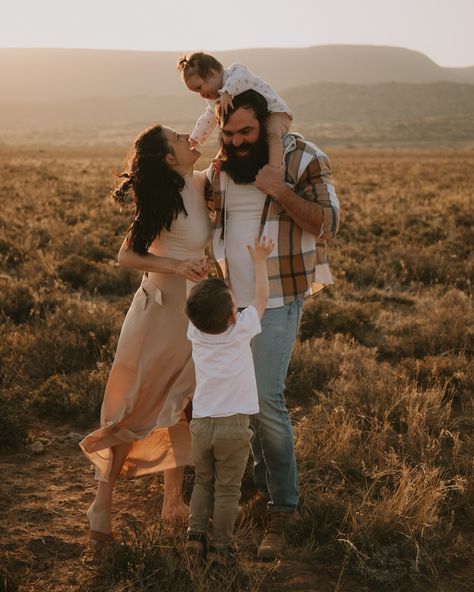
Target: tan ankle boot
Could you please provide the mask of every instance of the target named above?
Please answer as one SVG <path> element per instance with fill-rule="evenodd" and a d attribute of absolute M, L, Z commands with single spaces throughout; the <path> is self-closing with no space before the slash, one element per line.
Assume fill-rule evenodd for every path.
<path fill-rule="evenodd" d="M 284 534 L 284 528 L 286 524 L 291 516 L 291 513 L 285 512 L 271 512 L 269 515 L 269 521 L 262 541 L 259 547 L 257 555 L 259 559 L 272 560 L 282 555 L 282 553 L 286 550 L 287 546 Z"/>

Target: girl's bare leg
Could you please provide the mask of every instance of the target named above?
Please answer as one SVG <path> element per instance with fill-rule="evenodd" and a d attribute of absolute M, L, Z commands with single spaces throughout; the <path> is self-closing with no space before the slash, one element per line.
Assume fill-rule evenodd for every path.
<path fill-rule="evenodd" d="M 285 170 L 283 160 L 283 152 L 282 136 L 286 134 L 289 130 L 291 125 L 291 119 L 288 113 L 271 113 L 267 121 L 267 127 L 269 151 L 269 165 L 279 170 L 283 177 Z"/>
<path fill-rule="evenodd" d="M 189 507 L 184 504 L 182 497 L 182 488 L 184 473 L 184 467 L 175 467 L 177 468 L 169 469 L 164 471 L 164 492 L 162 512 L 162 518 L 167 521 L 187 519 L 189 514 Z"/>
<path fill-rule="evenodd" d="M 132 443 L 125 443 L 112 447 L 113 457 L 113 461 L 109 481 L 99 481 L 95 499 L 87 511 L 87 516 L 90 526 L 90 530 L 109 535 L 112 531 L 112 498 L 115 482 L 126 459 L 132 446 Z"/>

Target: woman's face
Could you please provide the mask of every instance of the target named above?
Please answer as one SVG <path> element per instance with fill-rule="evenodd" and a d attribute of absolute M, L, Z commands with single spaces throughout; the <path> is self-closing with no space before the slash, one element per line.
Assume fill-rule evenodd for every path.
<path fill-rule="evenodd" d="M 184 166 L 195 163 L 201 155 L 199 151 L 189 145 L 189 134 L 178 133 L 172 128 L 163 127 L 166 138 L 176 160 L 176 165 L 180 166 Z"/>

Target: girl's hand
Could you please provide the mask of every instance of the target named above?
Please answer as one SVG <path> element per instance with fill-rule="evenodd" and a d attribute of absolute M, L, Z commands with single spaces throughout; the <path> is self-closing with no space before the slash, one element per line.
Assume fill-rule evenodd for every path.
<path fill-rule="evenodd" d="M 175 272 L 180 275 L 193 282 L 197 282 L 207 277 L 208 269 L 207 258 L 198 259 L 192 258 L 194 259 L 189 259 L 179 262 Z"/>
<path fill-rule="evenodd" d="M 264 235 L 259 243 L 258 237 L 255 237 L 254 241 L 254 245 L 253 249 L 249 244 L 247 247 L 253 262 L 255 263 L 259 261 L 265 261 L 273 250 L 274 248 L 274 243 L 272 239 L 267 240 Z"/>
<path fill-rule="evenodd" d="M 211 161 L 212 167 L 214 170 L 214 171 L 218 172 L 221 170 L 222 166 L 222 160 L 216 158 Z"/>
<path fill-rule="evenodd" d="M 228 110 L 229 106 L 233 108 L 233 103 L 231 95 L 226 91 L 221 96 L 220 101 L 218 105 L 219 113 L 219 115 L 226 115 Z"/>

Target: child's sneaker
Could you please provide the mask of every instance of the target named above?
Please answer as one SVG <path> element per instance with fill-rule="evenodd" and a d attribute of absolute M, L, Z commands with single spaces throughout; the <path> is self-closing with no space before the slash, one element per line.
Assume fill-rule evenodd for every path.
<path fill-rule="evenodd" d="M 207 563 L 210 565 L 223 566 L 227 567 L 235 565 L 237 560 L 237 555 L 236 550 L 233 546 L 229 545 L 224 547 L 219 547 L 211 546 L 207 554 Z"/>
<path fill-rule="evenodd" d="M 206 533 L 198 532 L 188 532 L 187 535 L 185 548 L 186 552 L 190 558 L 194 561 L 201 561 L 205 559 L 207 554 L 208 541 Z"/>

